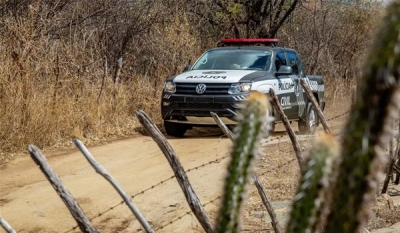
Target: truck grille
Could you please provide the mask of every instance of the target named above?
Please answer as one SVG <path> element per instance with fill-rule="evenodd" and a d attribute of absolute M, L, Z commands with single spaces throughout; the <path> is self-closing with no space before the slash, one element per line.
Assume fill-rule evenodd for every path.
<path fill-rule="evenodd" d="M 177 107 L 179 108 L 190 109 L 222 109 L 231 107 L 228 105 L 230 104 L 219 103 L 177 103 Z"/>
<path fill-rule="evenodd" d="M 219 83 L 205 83 L 206 87 L 206 91 L 201 95 L 227 95 L 231 84 Z M 189 94 L 193 95 L 197 94 L 196 89 L 197 85 L 201 83 L 176 83 L 176 94 Z"/>
<path fill-rule="evenodd" d="M 211 116 L 210 112 L 214 112 L 216 113 L 221 117 L 232 117 L 236 114 L 231 113 L 233 112 L 228 110 L 233 108 L 231 106 L 229 103 L 202 103 L 180 102 L 174 104 L 174 109 L 171 113 L 172 115 L 177 116 L 190 116 L 209 117 Z"/>
<path fill-rule="evenodd" d="M 176 116 L 190 116 L 207 117 L 211 117 L 210 111 L 204 110 L 173 110 L 171 113 L 171 115 Z M 221 110 L 223 111 L 213 111 L 217 113 L 219 117 L 234 117 L 234 115 L 233 113 L 226 110 Z"/>

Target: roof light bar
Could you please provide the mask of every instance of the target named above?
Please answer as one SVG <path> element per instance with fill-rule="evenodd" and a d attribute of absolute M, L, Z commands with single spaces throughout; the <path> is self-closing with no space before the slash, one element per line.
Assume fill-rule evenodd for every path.
<path fill-rule="evenodd" d="M 220 43 L 278 43 L 279 41 L 279 39 L 273 38 L 247 38 L 249 39 L 241 38 L 237 39 L 231 38 L 227 38 L 229 39 L 221 39 Z"/>
<path fill-rule="evenodd" d="M 219 43 L 217 45 L 219 46 L 217 47 L 234 46 L 252 45 L 261 46 L 270 46 L 275 47 L 279 41 L 279 39 L 273 38 L 224 38 L 226 39 L 221 39 Z"/>

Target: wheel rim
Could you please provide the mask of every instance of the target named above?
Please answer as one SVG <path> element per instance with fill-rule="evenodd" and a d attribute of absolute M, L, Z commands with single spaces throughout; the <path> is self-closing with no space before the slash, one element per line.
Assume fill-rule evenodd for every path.
<path fill-rule="evenodd" d="M 308 120 L 310 130 L 312 131 L 316 126 L 316 120 L 315 111 L 312 109 L 311 108 L 309 115 L 309 122 Z"/>
<path fill-rule="evenodd" d="M 266 121 L 265 121 L 263 126 L 264 128 L 264 136 L 265 138 L 269 137 L 270 134 L 273 128 L 273 122 L 270 122 L 270 118 L 273 117 L 272 114 L 272 112 L 270 108 L 267 108 L 266 113 Z"/>
<path fill-rule="evenodd" d="M 269 107 L 266 111 L 266 121 L 264 122 L 264 126 L 267 127 L 269 122 L 270 124 L 271 130 L 272 128 L 272 123 L 274 122 L 271 122 L 270 118 L 274 116 L 272 116 L 272 111 L 270 109 Z"/>

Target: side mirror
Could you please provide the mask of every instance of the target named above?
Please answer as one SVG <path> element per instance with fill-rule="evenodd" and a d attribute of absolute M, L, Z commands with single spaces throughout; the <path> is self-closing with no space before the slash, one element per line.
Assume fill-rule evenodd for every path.
<path fill-rule="evenodd" d="M 277 72 L 274 73 L 278 76 L 281 75 L 289 75 L 293 74 L 293 72 L 292 67 L 288 66 L 282 65 Z"/>
<path fill-rule="evenodd" d="M 192 66 L 188 65 L 184 67 L 183 72 L 185 72 L 191 69 L 191 67 Z"/>

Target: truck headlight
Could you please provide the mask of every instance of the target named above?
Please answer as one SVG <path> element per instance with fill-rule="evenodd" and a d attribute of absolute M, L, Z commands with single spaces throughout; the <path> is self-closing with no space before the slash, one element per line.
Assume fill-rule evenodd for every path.
<path fill-rule="evenodd" d="M 167 81 L 164 86 L 164 91 L 170 93 L 175 93 L 176 91 L 176 85 L 175 83 L 171 81 Z"/>
<path fill-rule="evenodd" d="M 228 91 L 229 94 L 233 94 L 248 93 L 251 89 L 252 84 L 250 83 L 234 83 L 236 84 L 232 84 Z"/>
<path fill-rule="evenodd" d="M 241 83 L 241 91 L 244 92 L 249 92 L 251 89 L 252 84 L 250 83 Z"/>

